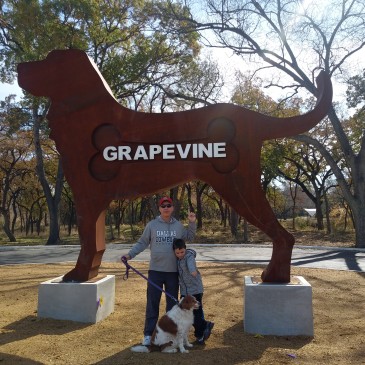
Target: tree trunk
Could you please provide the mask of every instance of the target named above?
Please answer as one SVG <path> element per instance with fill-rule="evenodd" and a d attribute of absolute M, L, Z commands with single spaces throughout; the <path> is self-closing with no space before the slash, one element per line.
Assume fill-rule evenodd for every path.
<path fill-rule="evenodd" d="M 225 202 L 224 204 L 224 214 L 223 219 L 224 217 L 223 223 L 223 227 L 226 228 L 227 226 L 227 220 L 231 219 L 230 218 L 230 210 L 227 204 Z"/>
<path fill-rule="evenodd" d="M 59 230 L 60 230 L 59 225 L 59 207 L 61 199 L 61 195 L 63 187 L 63 172 L 61 162 L 59 159 L 58 166 L 58 170 L 54 195 L 53 198 L 49 191 L 48 197 L 46 193 L 46 199 L 48 208 L 49 216 L 49 235 L 46 245 L 55 245 L 60 243 Z"/>
<path fill-rule="evenodd" d="M 155 219 L 159 214 L 159 210 L 157 205 L 156 204 L 154 198 L 153 200 L 153 196 L 149 196 L 149 204 L 152 211 L 152 213 Z M 122 206 L 120 204 L 119 208 L 121 211 Z M 123 211 L 121 214 L 122 218 L 123 216 Z"/>
<path fill-rule="evenodd" d="M 191 184 L 185 184 L 187 192 L 187 197 L 188 201 L 189 209 L 191 212 L 195 212 L 192 202 L 192 189 Z"/>
<path fill-rule="evenodd" d="M 322 203 L 320 199 L 318 197 L 315 201 L 316 212 L 317 228 L 319 230 L 324 230 L 324 225 L 323 221 L 324 219 L 322 209 Z"/>
<path fill-rule="evenodd" d="M 178 195 L 179 190 L 179 186 L 173 187 L 175 188 L 170 189 L 170 197 L 171 197 L 173 201 L 174 209 L 173 215 L 176 219 L 180 220 L 181 219 L 180 215 L 181 211 L 181 205 L 182 203 L 179 197 L 179 193 Z"/>
<path fill-rule="evenodd" d="M 355 228 L 356 234 L 356 242 L 355 246 L 359 248 L 365 248 L 365 138 L 363 135 L 363 141 L 362 146 L 358 155 L 354 160 L 355 172 L 353 172 L 354 184 L 354 200 L 353 198 L 351 209 L 354 221 Z"/>
<path fill-rule="evenodd" d="M 365 248 L 365 214 L 361 214 L 359 218 L 355 218 L 355 223 L 356 231 L 355 229 L 356 242 L 355 246 L 358 248 Z"/>
<path fill-rule="evenodd" d="M 74 217 L 74 205 L 73 201 L 70 200 L 69 203 L 69 211 L 68 228 L 68 236 L 71 236 L 73 223 Z"/>
<path fill-rule="evenodd" d="M 197 225 L 197 229 L 201 229 L 202 227 L 202 209 L 201 194 L 197 194 L 199 193 L 197 191 L 196 198 L 196 215 Z"/>
<path fill-rule="evenodd" d="M 296 228 L 295 220 L 296 202 L 296 198 L 297 194 L 298 186 L 297 184 L 294 184 L 294 192 L 293 189 L 291 181 L 289 184 L 290 194 L 293 202 L 292 213 L 292 228 L 295 232 Z"/>
<path fill-rule="evenodd" d="M 325 207 L 325 214 L 326 218 L 327 234 L 331 234 L 332 232 L 332 228 L 330 218 L 330 208 L 327 196 L 327 192 L 326 191 L 324 195 Z"/>
<path fill-rule="evenodd" d="M 26 213 L 25 229 L 26 236 L 28 236 L 30 228 L 30 221 L 31 213 L 29 212 L 30 213 Z"/>
<path fill-rule="evenodd" d="M 197 225 L 197 229 L 201 229 L 202 227 L 202 196 L 204 191 L 208 186 L 208 184 L 204 183 L 196 182 L 196 211 Z"/>
<path fill-rule="evenodd" d="M 107 213 L 107 220 L 109 227 L 110 235 L 109 239 L 112 241 L 116 240 L 115 239 L 114 231 L 113 226 L 113 216 L 110 212 L 110 210 L 108 210 Z"/>
<path fill-rule="evenodd" d="M 4 219 L 3 225 L 3 229 L 8 238 L 9 238 L 10 242 L 16 242 L 16 239 L 11 229 L 10 206 L 10 202 L 8 202 L 8 193 L 11 191 L 10 186 L 10 179 L 8 174 L 6 174 L 6 176 L 2 178 L 2 183 L 0 186 L 1 198 L 0 212 Z"/>
<path fill-rule="evenodd" d="M 225 228 L 225 223 L 226 217 L 225 208 L 223 204 L 223 201 L 221 197 L 219 197 L 219 200 L 217 200 L 218 207 L 221 215 L 221 222 L 220 222 Z"/>
<path fill-rule="evenodd" d="M 248 223 L 246 219 L 243 219 L 243 241 L 244 243 L 248 243 L 249 241 L 249 236 Z"/>
<path fill-rule="evenodd" d="M 58 219 L 59 213 L 59 204 L 61 199 L 61 195 L 63 187 L 63 172 L 60 158 L 58 164 L 58 168 L 55 186 L 51 188 L 47 180 L 44 169 L 43 156 L 40 139 L 40 125 L 43 117 L 38 116 L 38 108 L 34 107 L 33 111 L 34 121 L 34 125 L 33 130 L 35 150 L 36 160 L 36 170 L 39 180 L 44 192 L 47 204 L 49 215 L 50 224 L 49 227 L 49 236 L 46 245 L 54 245 L 59 244 L 60 240 L 59 235 L 59 223 Z M 52 190 L 54 191 L 54 195 L 52 195 Z"/>
<path fill-rule="evenodd" d="M 50 203 L 52 204 L 48 204 L 48 210 L 50 219 L 49 232 L 48 241 L 47 239 L 46 245 L 55 245 L 59 244 L 60 239 L 59 234 L 58 210 L 58 206 L 56 207 L 54 203 Z"/>
<path fill-rule="evenodd" d="M 11 226 L 11 231 L 14 235 L 15 232 L 15 230 L 18 214 L 16 204 L 16 202 L 17 198 L 15 196 L 12 202 L 12 206 L 13 216 Z"/>
<path fill-rule="evenodd" d="M 233 209 L 231 208 L 230 222 L 230 226 L 231 232 L 234 238 L 236 238 L 238 233 L 238 216 L 237 212 Z"/>
<path fill-rule="evenodd" d="M 10 226 L 10 215 L 7 213 L 9 212 L 2 213 L 4 221 L 3 228 L 3 229 L 5 233 L 9 239 L 10 242 L 16 242 L 16 238 L 15 237 L 11 231 Z"/>
<path fill-rule="evenodd" d="M 365 248 L 365 206 L 359 202 L 358 205 L 357 209 L 352 209 L 355 228 L 355 234 L 356 240 L 355 247 L 360 248 Z"/>
<path fill-rule="evenodd" d="M 39 216 L 36 221 L 36 225 L 37 235 L 39 236 L 41 232 L 42 215 L 42 214 L 41 212 L 39 215 Z"/>
<path fill-rule="evenodd" d="M 348 217 L 350 214 L 351 213 L 349 208 L 347 204 L 346 203 L 345 210 L 344 226 L 344 232 L 346 232 L 347 228 L 347 223 Z"/>

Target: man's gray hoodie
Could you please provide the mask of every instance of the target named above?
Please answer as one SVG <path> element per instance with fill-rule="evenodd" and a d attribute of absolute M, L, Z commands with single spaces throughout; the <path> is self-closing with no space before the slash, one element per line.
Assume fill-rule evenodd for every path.
<path fill-rule="evenodd" d="M 196 222 L 189 222 L 188 226 L 186 229 L 181 222 L 172 217 L 170 222 L 166 222 L 159 216 L 147 224 L 142 235 L 136 244 L 131 249 L 127 254 L 132 258 L 133 258 L 150 246 L 151 256 L 149 268 L 150 270 L 166 272 L 177 272 L 176 256 L 172 247 L 173 238 L 181 238 L 187 241 L 191 241 L 195 237 L 196 227 Z"/>
<path fill-rule="evenodd" d="M 177 260 L 179 276 L 180 294 L 184 296 L 188 294 L 193 295 L 198 294 L 202 294 L 204 289 L 203 290 L 203 285 L 201 275 L 197 268 L 195 259 L 196 255 L 196 251 L 192 249 L 187 249 L 184 258 Z M 195 271 L 197 272 L 197 276 L 195 278 L 191 273 Z"/>

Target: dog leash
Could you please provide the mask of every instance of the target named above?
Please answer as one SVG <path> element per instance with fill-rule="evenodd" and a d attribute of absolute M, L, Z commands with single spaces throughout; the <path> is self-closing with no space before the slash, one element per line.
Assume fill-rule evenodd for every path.
<path fill-rule="evenodd" d="M 139 271 L 133 267 L 128 263 L 128 261 L 125 256 L 122 256 L 121 260 L 122 262 L 126 267 L 126 271 L 124 275 L 123 276 L 123 280 L 127 280 L 129 276 L 129 271 L 130 269 L 143 278 L 149 283 L 164 293 L 178 304 L 179 302 L 176 298 L 167 292 L 162 288 L 153 282 L 144 275 Z"/>

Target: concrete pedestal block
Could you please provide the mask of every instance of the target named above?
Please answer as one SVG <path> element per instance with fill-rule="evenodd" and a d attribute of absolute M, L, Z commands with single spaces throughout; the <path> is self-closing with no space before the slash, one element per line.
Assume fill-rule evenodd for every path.
<path fill-rule="evenodd" d="M 114 311 L 115 297 L 115 275 L 108 275 L 98 278 L 98 277 L 86 282 L 78 283 L 62 282 L 62 277 L 60 277 L 40 283 L 38 295 L 38 317 L 45 318 L 50 318 L 90 323 L 95 323 L 105 318 Z"/>
<path fill-rule="evenodd" d="M 262 283 L 260 278 L 245 276 L 245 281 L 244 290 L 245 294 L 244 303 L 244 331 L 248 333 L 266 335 L 290 336 L 301 335 L 314 336 L 313 321 L 312 296 L 312 287 L 302 276 L 294 276 L 289 284 Z"/>

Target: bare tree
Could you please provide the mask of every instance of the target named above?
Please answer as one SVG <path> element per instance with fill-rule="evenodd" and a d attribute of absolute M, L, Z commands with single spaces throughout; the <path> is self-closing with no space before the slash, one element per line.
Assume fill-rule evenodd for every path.
<path fill-rule="evenodd" d="M 198 31 L 205 37 L 206 45 L 227 49 L 256 65 L 256 72 L 264 72 L 271 76 L 267 86 L 280 88 L 291 92 L 288 97 L 302 89 L 316 96 L 317 92 L 314 79 L 320 69 L 324 69 L 333 79 L 344 80 L 359 70 L 353 69 L 360 51 L 365 47 L 365 2 L 361 0 L 333 0 L 325 2 L 302 2 L 295 0 L 250 0 L 206 0 L 202 6 L 207 12 L 200 11 L 178 19 L 184 24 L 184 32 Z M 344 171 L 333 156 L 330 146 L 325 145 L 315 138 L 307 135 L 293 137 L 298 141 L 312 145 L 323 155 L 334 174 L 345 198 L 353 213 L 356 235 L 356 247 L 365 247 L 365 132 L 359 137 L 360 149 L 354 149 L 349 136 L 344 129 L 339 116 L 334 107 L 330 108 L 328 115 L 342 150 L 341 157 L 348 167 L 349 176 Z M 164 11 L 175 17 L 172 7 L 165 7 Z M 185 1 L 184 5 L 190 5 Z"/>
<path fill-rule="evenodd" d="M 3 230 L 11 242 L 16 241 L 12 227 L 15 223 L 12 224 L 11 217 L 12 207 L 16 206 L 17 197 L 24 188 L 25 184 L 24 180 L 27 175 L 31 173 L 32 168 L 31 151 L 32 139 L 29 132 L 19 129 L 15 122 L 24 119 L 19 107 L 11 102 L 11 98 L 7 98 L 5 102 L 0 102 L 0 214 L 3 219 Z"/>

